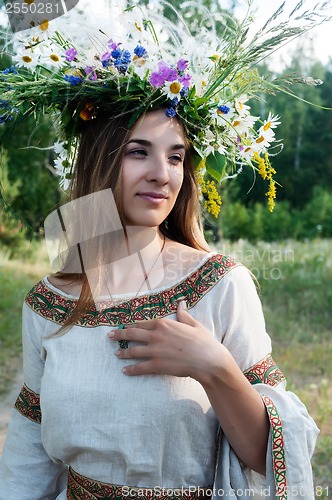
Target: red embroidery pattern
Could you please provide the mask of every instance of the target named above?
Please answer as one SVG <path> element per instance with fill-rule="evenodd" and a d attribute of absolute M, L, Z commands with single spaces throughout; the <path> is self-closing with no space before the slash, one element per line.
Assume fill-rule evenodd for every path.
<path fill-rule="evenodd" d="M 189 308 L 194 306 L 229 270 L 238 265 L 232 258 L 216 253 L 201 266 L 189 276 L 178 284 L 168 289 L 128 300 L 114 306 L 105 304 L 105 309 L 97 310 L 95 306 L 81 317 L 77 324 L 86 327 L 94 327 L 100 325 L 106 325 L 115 326 L 162 317 L 176 312 L 178 301 L 185 299 Z M 42 280 L 29 292 L 25 300 L 28 306 L 41 316 L 53 322 L 61 325 L 72 312 L 75 307 L 76 300 L 67 298 L 49 289 Z"/>
<path fill-rule="evenodd" d="M 277 410 L 272 400 L 267 395 L 262 395 L 262 398 L 266 407 L 270 422 L 272 434 L 272 455 L 274 476 L 276 491 L 276 500 L 287 500 L 287 492 L 286 467 L 284 441 L 282 421 L 281 420 Z"/>
<path fill-rule="evenodd" d="M 275 363 L 270 353 L 262 360 L 258 363 L 244 372 L 244 374 L 249 381 L 252 385 L 256 384 L 261 383 L 269 385 L 273 387 L 277 385 L 285 379 L 284 375 Z"/>
<path fill-rule="evenodd" d="M 30 389 L 24 384 L 14 406 L 21 414 L 36 423 L 41 423 L 40 397 L 39 395 Z"/>
<path fill-rule="evenodd" d="M 180 487 L 175 489 L 165 488 L 148 488 L 116 485 L 93 480 L 79 474 L 69 467 L 67 489 L 67 500 L 122 500 L 128 497 L 132 500 L 202 500 L 211 498 L 212 488 L 198 488 L 194 491 L 191 489 L 187 489 Z"/>

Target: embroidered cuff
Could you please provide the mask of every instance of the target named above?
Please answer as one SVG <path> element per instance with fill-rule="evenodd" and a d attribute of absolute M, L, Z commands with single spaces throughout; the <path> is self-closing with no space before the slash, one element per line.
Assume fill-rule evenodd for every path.
<path fill-rule="evenodd" d="M 36 423 L 41 423 L 40 396 L 29 388 L 24 384 L 14 406 L 17 411 L 18 411 L 25 417 Z"/>

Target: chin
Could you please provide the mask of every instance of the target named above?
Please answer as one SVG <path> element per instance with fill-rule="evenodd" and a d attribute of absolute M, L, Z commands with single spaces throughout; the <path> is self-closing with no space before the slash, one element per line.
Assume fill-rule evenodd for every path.
<path fill-rule="evenodd" d="M 166 215 L 162 217 L 151 217 L 153 216 L 126 218 L 126 225 L 134 226 L 153 227 L 157 227 L 166 219 L 167 215 Z"/>

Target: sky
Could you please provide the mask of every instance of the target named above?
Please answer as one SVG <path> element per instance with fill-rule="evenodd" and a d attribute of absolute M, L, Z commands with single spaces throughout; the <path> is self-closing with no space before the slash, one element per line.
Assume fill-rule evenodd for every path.
<path fill-rule="evenodd" d="M 325 65 L 332 57 L 332 21 L 328 21 L 322 25 L 317 27 L 301 38 L 301 43 L 312 50 L 314 59 L 321 60 Z M 255 9 L 255 19 L 252 25 L 252 30 L 255 31 L 263 25 L 268 18 L 272 15 L 282 2 L 282 0 L 253 0 L 253 6 Z M 271 60 L 275 65 L 277 70 L 281 69 L 291 58 L 291 54 L 297 51 L 297 41 L 293 41 L 278 52 Z M 111 4 L 117 0 L 79 0 L 78 6 L 83 6 L 89 10 L 93 16 L 103 15 L 105 1 Z M 229 7 L 230 4 L 235 3 L 235 12 L 238 18 L 242 18 L 245 14 L 247 9 L 245 0 L 219 0 L 222 6 Z M 299 0 L 286 0 L 286 11 L 290 12 Z M 305 4 L 309 7 L 313 8 L 319 0 L 305 0 Z M 332 17 L 332 0 L 328 2 L 330 4 L 329 13 Z M 154 3 L 159 0 L 153 0 Z"/>
<path fill-rule="evenodd" d="M 301 43 L 308 47 L 313 47 L 313 56 L 325 64 L 332 59 L 332 20 L 326 22 L 310 31 L 300 39 Z M 265 22 L 278 8 L 282 2 L 281 0 L 254 0 L 253 5 L 256 9 L 256 20 L 252 29 L 262 26 Z M 290 55 L 293 51 L 296 51 L 297 41 L 293 41 L 281 50 L 279 58 L 289 61 Z M 239 0 L 235 11 L 240 16 L 246 13 L 246 5 L 243 0 Z M 298 0 L 286 0 L 287 12 L 290 12 L 298 2 Z M 310 8 L 313 8 L 319 0 L 308 0 L 304 3 Z M 332 16 L 332 1 L 329 1 L 330 6 L 328 12 L 329 16 Z M 221 0 L 222 5 L 225 0 Z"/>

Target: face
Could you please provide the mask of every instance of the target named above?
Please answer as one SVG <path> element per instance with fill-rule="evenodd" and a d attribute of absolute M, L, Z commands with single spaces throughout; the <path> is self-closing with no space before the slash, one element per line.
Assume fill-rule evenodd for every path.
<path fill-rule="evenodd" d="M 183 182 L 183 168 L 186 148 L 184 134 L 182 126 L 176 118 L 168 118 L 162 110 L 150 111 L 140 119 L 133 128 L 125 148 L 122 166 L 122 196 L 125 221 L 126 225 L 137 225 L 149 227 L 158 227 L 166 218 L 172 209 L 175 203 Z"/>

